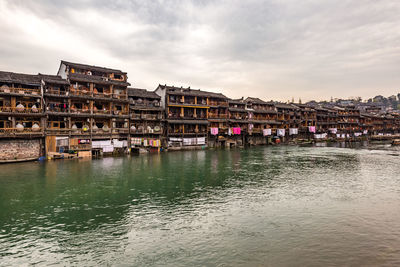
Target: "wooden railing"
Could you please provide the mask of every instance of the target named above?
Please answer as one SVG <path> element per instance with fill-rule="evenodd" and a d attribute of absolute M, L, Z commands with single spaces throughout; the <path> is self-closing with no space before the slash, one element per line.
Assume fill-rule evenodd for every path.
<path fill-rule="evenodd" d="M 82 109 L 72 108 L 70 109 L 71 113 L 81 114 L 80 113 L 86 114 L 90 114 L 90 109 Z"/>
<path fill-rule="evenodd" d="M 113 94 L 113 98 L 118 99 L 127 99 L 128 98 L 127 94 Z"/>
<path fill-rule="evenodd" d="M 26 114 L 33 113 L 41 113 L 42 111 L 42 109 L 40 108 L 33 108 L 35 109 L 30 108 L 26 108 L 24 107 L 23 109 L 15 107 L 0 107 L 0 112 L 4 112 L 21 113 L 28 113 Z"/>
<path fill-rule="evenodd" d="M 156 114 L 142 114 L 141 117 L 141 119 L 147 119 L 152 120 L 161 119 L 161 116 Z"/>
<path fill-rule="evenodd" d="M 97 109 L 95 110 L 94 108 L 93 113 L 94 114 L 111 114 L 111 110 L 107 110 Z"/>
<path fill-rule="evenodd" d="M 226 102 L 210 101 L 209 104 L 211 106 L 218 106 L 227 107 L 230 105 Z"/>
<path fill-rule="evenodd" d="M 36 95 L 40 95 L 40 89 L 23 88 L 17 87 L 18 88 L 12 87 L 10 87 L 7 89 L 0 90 L 0 92 L 8 93 L 6 92 L 21 94 L 27 94 Z"/>
<path fill-rule="evenodd" d="M 205 119 L 207 118 L 206 115 L 202 115 L 196 114 L 198 115 L 191 114 L 193 115 L 184 114 L 182 117 L 181 114 L 170 114 L 169 113 L 168 118 L 186 119 Z"/>
<path fill-rule="evenodd" d="M 193 131 L 186 131 L 186 129 L 184 133 L 181 131 L 170 131 L 172 130 L 168 131 L 168 134 L 171 135 L 186 135 L 184 134 L 191 135 L 203 135 L 209 133 L 206 131 L 197 131 L 199 132 Z"/>
<path fill-rule="evenodd" d="M 70 128 L 46 128 L 46 132 L 48 132 L 60 134 L 68 134 L 72 131 L 71 130 Z"/>
<path fill-rule="evenodd" d="M 208 116 L 208 118 L 214 118 L 225 119 L 229 116 L 226 114 L 217 114 L 209 113 Z"/>
<path fill-rule="evenodd" d="M 152 130 L 143 129 L 139 129 L 133 130 L 131 128 L 130 132 L 134 134 L 139 134 L 154 133 L 158 134 L 162 132 L 161 126 L 159 130 L 152 129 Z"/>
<path fill-rule="evenodd" d="M 129 128 L 113 128 L 112 131 L 112 133 L 127 133 L 125 134 L 129 133 Z"/>
<path fill-rule="evenodd" d="M 82 89 L 72 89 L 71 87 L 70 92 L 71 95 L 82 96 L 90 96 L 91 94 L 89 89 L 88 88 Z"/>
<path fill-rule="evenodd" d="M 24 134 L 41 134 L 43 129 L 41 128 L 34 128 L 36 129 L 28 128 L 23 128 L 22 130 L 18 128 L 0 128 L 0 135 L 7 135 Z"/>
<path fill-rule="evenodd" d="M 134 119 L 141 119 L 141 114 L 139 114 L 133 113 L 132 115 L 131 113 L 131 118 Z"/>
<path fill-rule="evenodd" d="M 52 90 L 49 89 L 44 92 L 47 94 L 62 95 L 67 95 L 67 91 L 53 90 Z"/>
<path fill-rule="evenodd" d="M 112 97 L 112 93 L 107 92 L 101 93 L 95 93 L 94 91 L 93 96 L 94 97 L 106 98 L 110 98 Z"/>
<path fill-rule="evenodd" d="M 114 115 L 128 115 L 128 112 L 127 111 L 115 110 L 113 112 Z"/>
<path fill-rule="evenodd" d="M 69 111 L 69 109 L 67 108 L 54 107 L 50 108 L 52 107 L 47 107 L 47 111 L 49 112 L 53 112 L 68 113 Z"/>

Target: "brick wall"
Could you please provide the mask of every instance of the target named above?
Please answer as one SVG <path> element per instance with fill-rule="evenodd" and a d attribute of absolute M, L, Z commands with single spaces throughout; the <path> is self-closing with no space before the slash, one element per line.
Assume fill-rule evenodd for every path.
<path fill-rule="evenodd" d="M 41 153 L 40 143 L 40 139 L 33 139 L 31 140 L 0 140 L 0 160 L 16 160 L 24 159 L 39 158 Z"/>

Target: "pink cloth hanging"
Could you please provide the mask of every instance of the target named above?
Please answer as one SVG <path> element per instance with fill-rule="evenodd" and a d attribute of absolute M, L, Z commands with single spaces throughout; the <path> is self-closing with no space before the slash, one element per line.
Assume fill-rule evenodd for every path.
<path fill-rule="evenodd" d="M 218 135 L 218 128 L 210 128 L 212 136 L 213 135 Z"/>
<path fill-rule="evenodd" d="M 239 135 L 241 134 L 241 128 L 239 127 L 234 127 L 233 129 L 233 133 Z"/>
<path fill-rule="evenodd" d="M 316 133 L 316 127 L 314 126 L 309 126 L 308 129 L 309 127 L 309 132 L 312 133 Z"/>

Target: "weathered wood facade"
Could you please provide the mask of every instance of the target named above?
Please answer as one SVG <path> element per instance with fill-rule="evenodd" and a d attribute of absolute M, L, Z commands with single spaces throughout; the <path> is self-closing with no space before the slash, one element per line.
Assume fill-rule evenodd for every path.
<path fill-rule="evenodd" d="M 32 158 L 50 153 L 71 150 L 90 156 L 94 150 L 103 153 L 126 152 L 131 148 L 142 148 L 147 150 L 164 148 L 217 146 L 240 146 L 248 144 L 264 144 L 278 139 L 284 141 L 300 138 L 321 138 L 332 137 L 348 138 L 352 136 L 369 135 L 398 134 L 400 129 L 400 114 L 396 112 L 383 112 L 381 108 L 365 104 L 360 106 L 327 104 L 323 105 L 316 103 L 304 104 L 269 102 L 253 97 L 238 99 L 229 99 L 223 94 L 174 86 L 160 85 L 153 91 L 129 87 L 127 73 L 120 70 L 69 62 L 62 60 L 57 75 L 38 74 L 34 75 L 0 71 L 0 133 L 1 147 L 5 149 L 7 141 L 16 152 L 8 153 L 0 151 L 0 159 L 9 160 L 15 154 L 23 158 L 23 146 L 32 147 L 34 153 L 27 153 L 26 158 Z"/>

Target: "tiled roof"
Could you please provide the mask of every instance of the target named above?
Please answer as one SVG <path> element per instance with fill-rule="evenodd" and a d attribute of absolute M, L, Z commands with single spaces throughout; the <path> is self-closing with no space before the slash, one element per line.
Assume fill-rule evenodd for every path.
<path fill-rule="evenodd" d="M 37 75 L 25 74 L 9 72 L 0 71 L 0 82 L 13 83 L 18 83 L 27 85 L 40 86 L 41 84 L 41 78 Z"/>
<path fill-rule="evenodd" d="M 110 85 L 112 84 L 118 86 L 129 86 L 130 84 L 126 82 L 117 81 L 108 79 L 109 80 L 107 80 L 100 76 L 94 75 L 90 75 L 75 73 L 70 73 L 68 77 L 70 79 L 69 80 L 82 82 L 86 82 L 90 83 L 91 82 L 99 84 Z"/>
<path fill-rule="evenodd" d="M 71 67 L 79 69 L 88 70 L 106 73 L 125 74 L 127 73 L 120 70 L 102 67 L 91 65 L 83 64 L 79 63 L 75 63 L 62 60 L 61 63 Z"/>
<path fill-rule="evenodd" d="M 128 96 L 140 97 L 145 98 L 157 99 L 161 99 L 161 97 L 154 92 L 153 91 L 149 91 L 145 89 L 133 88 L 128 88 Z"/>
<path fill-rule="evenodd" d="M 70 83 L 65 79 L 62 79 L 60 76 L 56 75 L 51 75 L 43 74 L 39 73 L 40 78 L 44 80 L 47 83 L 55 84 L 59 84 L 66 85 Z"/>
<path fill-rule="evenodd" d="M 272 105 L 275 104 L 271 102 L 267 102 L 262 100 L 258 98 L 252 97 L 247 97 L 245 100 L 245 102 L 249 102 L 257 104 L 265 104 Z"/>
<path fill-rule="evenodd" d="M 180 87 L 171 86 L 163 85 L 159 85 L 160 88 L 165 89 L 169 92 L 167 93 L 172 93 L 178 95 L 198 96 L 205 97 L 210 97 L 222 99 L 226 99 L 228 98 L 224 95 L 220 93 L 217 93 L 205 91 L 198 89 L 191 89 L 190 87 L 186 88 Z"/>

